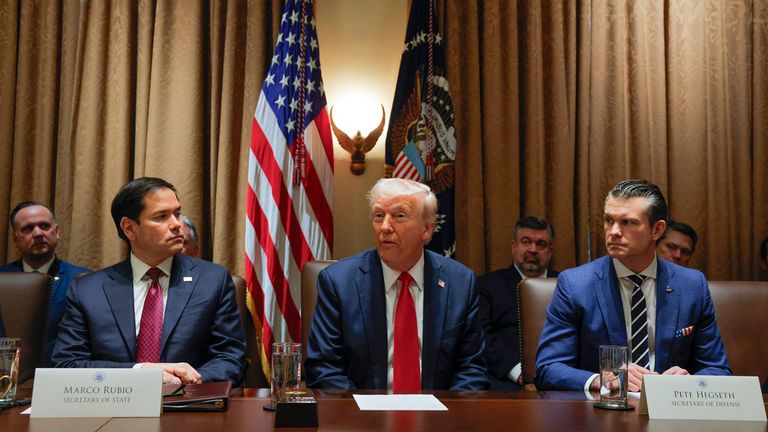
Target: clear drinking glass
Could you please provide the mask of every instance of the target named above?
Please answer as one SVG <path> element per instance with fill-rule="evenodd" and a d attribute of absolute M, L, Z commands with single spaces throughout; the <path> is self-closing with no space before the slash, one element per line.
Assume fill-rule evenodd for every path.
<path fill-rule="evenodd" d="M 20 350 L 20 338 L 0 338 L 0 402 L 10 401 L 15 400 L 18 381 L 18 373 Z"/>
<path fill-rule="evenodd" d="M 283 342 L 281 343 L 273 343 L 272 350 L 272 377 L 271 390 L 272 406 L 276 407 L 281 394 L 291 394 L 299 391 L 301 378 L 301 343 Z"/>
<path fill-rule="evenodd" d="M 600 404 L 607 408 L 627 408 L 628 373 L 627 369 L 628 365 L 628 348 L 625 346 L 613 345 L 601 345 L 599 348 L 600 370 Z"/>

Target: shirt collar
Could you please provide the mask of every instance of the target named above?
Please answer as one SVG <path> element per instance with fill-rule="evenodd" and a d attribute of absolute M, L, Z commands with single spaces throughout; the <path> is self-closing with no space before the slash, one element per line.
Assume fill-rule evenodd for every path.
<path fill-rule="evenodd" d="M 147 270 L 153 267 L 143 262 L 132 253 L 130 255 L 130 260 L 134 284 L 137 283 L 145 277 Z M 155 267 L 159 268 L 163 273 L 165 275 L 170 275 L 174 256 L 171 256 Z"/>
<path fill-rule="evenodd" d="M 516 262 L 512 264 L 517 272 L 518 272 L 521 277 L 521 279 L 525 279 L 529 278 L 525 275 Z M 544 278 L 547 277 L 547 273 L 548 269 L 545 268 L 543 272 L 538 276 L 536 277 L 540 277 Z"/>
<path fill-rule="evenodd" d="M 622 264 L 618 259 L 614 258 L 612 259 L 614 268 L 619 279 L 629 276 L 634 275 L 635 273 Z M 648 278 L 657 279 L 657 260 L 654 255 L 654 258 L 649 266 L 640 272 L 639 275 L 644 276 Z"/>
<path fill-rule="evenodd" d="M 423 287 L 422 288 L 424 277 L 424 254 L 422 250 L 420 258 L 417 262 L 408 272 L 412 278 L 418 290 L 421 291 Z M 384 281 L 385 290 L 393 289 L 397 280 L 401 273 L 391 268 L 385 264 L 383 260 L 381 261 Z"/>
<path fill-rule="evenodd" d="M 47 274 L 54 261 L 56 258 L 55 256 L 50 260 L 39 267 L 40 268 L 35 269 L 24 260 L 22 260 L 22 266 L 24 272 L 35 272 L 43 273 Z"/>

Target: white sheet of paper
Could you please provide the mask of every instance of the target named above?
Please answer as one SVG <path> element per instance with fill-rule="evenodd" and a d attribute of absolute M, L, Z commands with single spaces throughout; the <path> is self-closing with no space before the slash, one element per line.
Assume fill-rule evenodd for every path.
<path fill-rule="evenodd" d="M 387 395 L 364 395 L 354 394 L 353 396 L 360 410 L 389 411 L 446 411 L 449 409 L 437 399 L 434 395 L 428 394 L 409 394 Z"/>
<path fill-rule="evenodd" d="M 30 407 L 20 413 L 21 414 L 27 414 L 27 415 L 31 414 L 32 410 L 32 408 Z"/>

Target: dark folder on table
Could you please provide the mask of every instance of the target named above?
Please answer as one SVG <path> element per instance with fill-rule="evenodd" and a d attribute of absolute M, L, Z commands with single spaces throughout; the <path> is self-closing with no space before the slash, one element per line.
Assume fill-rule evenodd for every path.
<path fill-rule="evenodd" d="M 164 384 L 163 389 L 163 407 L 164 411 L 226 411 L 228 407 L 231 382 L 226 381 L 224 382 L 215 382 L 199 384 L 189 384 L 181 386 L 174 384 Z"/>

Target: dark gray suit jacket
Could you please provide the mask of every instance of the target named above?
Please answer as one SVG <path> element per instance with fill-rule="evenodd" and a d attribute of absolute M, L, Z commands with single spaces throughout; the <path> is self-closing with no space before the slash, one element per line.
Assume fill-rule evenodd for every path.
<path fill-rule="evenodd" d="M 494 388 L 495 380 L 509 381 L 508 374 L 515 365 L 520 362 L 520 331 L 518 301 L 518 285 L 523 278 L 513 265 L 508 268 L 491 272 L 478 278 L 480 299 L 479 319 L 486 336 L 486 358 L 491 378 L 491 387 Z M 547 270 L 547 277 L 556 277 L 559 272 L 552 270 Z"/>

